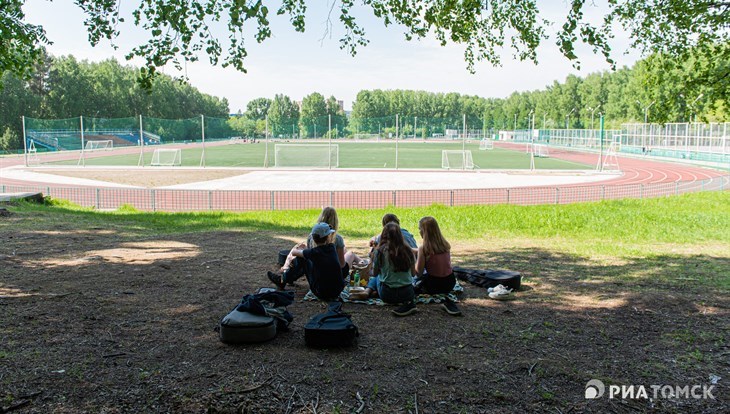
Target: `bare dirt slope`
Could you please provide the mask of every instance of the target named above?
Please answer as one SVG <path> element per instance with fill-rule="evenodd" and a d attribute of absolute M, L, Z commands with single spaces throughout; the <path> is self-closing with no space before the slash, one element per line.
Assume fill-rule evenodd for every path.
<path fill-rule="evenodd" d="M 302 302 L 306 281 L 297 286 L 297 300 L 289 310 L 296 316 L 291 329 L 266 344 L 231 347 L 220 342 L 213 327 L 245 294 L 268 285 L 264 272 L 275 269 L 276 251 L 290 246 L 293 235 L 224 231 L 168 235 L 141 234 L 120 225 L 87 226 L 67 221 L 42 229 L 27 227 L 29 216 L 15 214 L 4 219 L 0 240 L 0 410 L 46 413 L 98 412 L 111 413 L 163 412 L 328 413 L 363 412 L 385 413 L 588 412 L 727 412 L 728 352 L 728 296 L 690 290 L 682 292 L 652 283 L 652 274 L 686 266 L 710 266 L 717 269 L 730 269 L 728 261 L 699 254 L 608 263 L 558 253 L 530 243 L 461 245 L 453 252 L 455 260 L 467 266 L 509 268 L 525 273 L 525 289 L 511 302 L 490 301 L 483 289 L 467 285 L 460 305 L 465 315 L 460 318 L 448 316 L 438 305 L 419 306 L 418 314 L 400 319 L 391 315 L 389 307 L 344 304 L 361 331 L 360 341 L 355 349 L 315 350 L 304 347 L 303 326 L 309 317 L 323 310 L 321 303 Z M 585 383 L 592 378 L 618 384 L 707 384 L 710 374 L 723 377 L 715 389 L 716 400 L 585 400 Z M 612 282 L 613 276 L 630 272 L 640 275 L 634 283 Z"/>

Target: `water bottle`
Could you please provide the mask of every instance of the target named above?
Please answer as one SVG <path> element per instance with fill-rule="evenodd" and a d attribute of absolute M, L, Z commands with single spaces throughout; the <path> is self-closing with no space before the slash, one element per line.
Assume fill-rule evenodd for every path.
<path fill-rule="evenodd" d="M 353 286 L 358 287 L 356 286 L 360 286 L 360 272 L 358 271 L 356 271 L 354 275 L 354 281 Z"/>

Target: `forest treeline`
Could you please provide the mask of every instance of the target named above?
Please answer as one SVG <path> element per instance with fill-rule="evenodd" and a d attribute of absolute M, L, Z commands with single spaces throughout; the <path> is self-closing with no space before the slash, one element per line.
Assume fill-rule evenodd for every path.
<path fill-rule="evenodd" d="M 77 60 L 70 56 L 59 57 L 45 56 L 28 82 L 21 80 L 8 73 L 2 75 L 0 94 L 0 149 L 22 148 L 20 115 L 36 118 L 101 117 L 106 118 L 129 117 L 141 114 L 149 117 L 180 119 L 204 116 L 228 119 L 224 124 L 226 131 L 217 131 L 216 135 L 262 136 L 266 131 L 273 136 L 298 137 L 352 136 L 356 134 L 386 134 L 395 132 L 395 114 L 399 115 L 399 134 L 427 136 L 452 128 L 461 129 L 465 115 L 468 129 L 598 128 L 598 119 L 602 113 L 607 128 L 620 128 L 621 123 L 650 121 L 656 123 L 697 121 L 716 122 L 729 120 L 728 95 L 730 88 L 730 62 L 709 60 L 704 53 L 679 63 L 658 54 L 639 61 L 632 67 L 589 74 L 585 78 L 569 74 L 563 82 L 556 81 L 541 90 L 516 92 L 505 98 L 489 98 L 451 93 L 404 90 L 360 90 L 352 107 L 352 112 L 347 116 L 334 96 L 327 97 L 317 92 L 305 96 L 299 104 L 284 94 L 254 99 L 248 103 L 245 112 L 229 116 L 228 100 L 204 94 L 192 86 L 163 75 L 156 79 L 151 92 L 144 91 L 136 81 L 140 71 L 111 59 L 96 63 Z M 715 48 L 726 48 L 730 45 L 719 45 Z"/>

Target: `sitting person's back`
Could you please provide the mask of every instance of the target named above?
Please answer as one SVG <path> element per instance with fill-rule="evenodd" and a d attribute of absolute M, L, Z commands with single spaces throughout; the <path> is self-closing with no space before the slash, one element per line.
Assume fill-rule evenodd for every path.
<path fill-rule="evenodd" d="M 321 299 L 333 299 L 337 298 L 344 287 L 344 283 L 335 245 L 326 241 L 310 249 L 306 249 L 302 251 L 302 256 L 311 263 L 311 278 L 308 277 L 310 288 L 315 295 Z"/>
<path fill-rule="evenodd" d="M 285 288 L 286 283 L 292 283 L 303 275 L 307 278 L 311 291 L 319 298 L 323 300 L 334 300 L 338 298 L 345 284 L 337 252 L 334 244 L 330 243 L 329 236 L 335 232 L 327 223 L 318 223 L 313 227 L 311 235 L 316 246 L 302 250 L 294 249 L 291 253 L 295 258 L 290 267 L 281 276 L 272 272 L 268 272 L 268 278 L 281 289 Z"/>

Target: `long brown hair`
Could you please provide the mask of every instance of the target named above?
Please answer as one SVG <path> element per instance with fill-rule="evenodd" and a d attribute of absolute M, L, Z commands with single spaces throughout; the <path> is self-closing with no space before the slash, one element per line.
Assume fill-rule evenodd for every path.
<path fill-rule="evenodd" d="M 387 256 L 393 268 L 393 270 L 397 272 L 410 270 L 415 262 L 413 251 L 405 242 L 399 225 L 391 221 L 385 225 L 380 236 L 380 241 L 378 247 L 379 253 Z"/>
<path fill-rule="evenodd" d="M 427 257 L 432 255 L 450 252 L 451 247 L 447 240 L 443 237 L 438 224 L 435 218 L 430 216 L 425 216 L 419 220 L 419 227 L 423 240 L 423 251 Z"/>
<path fill-rule="evenodd" d="M 339 225 L 338 217 L 336 211 L 333 207 L 324 207 L 317 221 L 318 223 L 323 222 L 329 224 L 332 229 L 336 231 L 338 230 L 338 223 Z"/>

